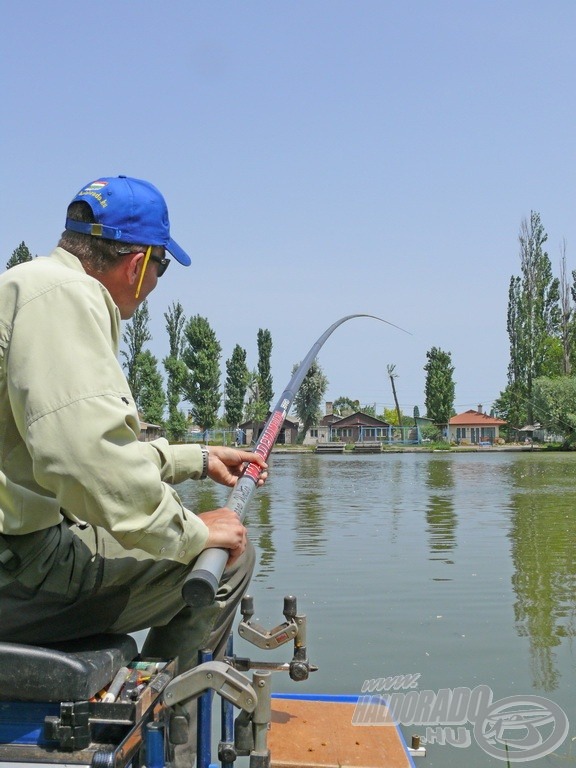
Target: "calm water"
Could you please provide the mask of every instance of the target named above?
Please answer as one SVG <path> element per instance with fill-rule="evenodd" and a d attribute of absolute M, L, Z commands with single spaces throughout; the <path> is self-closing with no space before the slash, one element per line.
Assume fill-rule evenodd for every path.
<path fill-rule="evenodd" d="M 362 456 L 272 455 L 269 481 L 254 497 L 246 517 L 251 536 L 258 549 L 258 563 L 252 586 L 258 621 L 269 628 L 281 623 L 283 595 L 295 593 L 308 620 L 309 659 L 321 667 L 306 683 L 294 684 L 282 672 L 275 675 L 274 689 L 282 691 L 360 693 L 364 680 L 419 673 L 418 690 L 490 687 L 495 701 L 514 695 L 540 695 L 558 704 L 569 718 L 569 735 L 555 753 L 531 761 L 534 766 L 576 766 L 576 657 L 574 641 L 576 630 L 576 455 L 483 452 L 466 454 L 386 454 Z M 471 736 L 471 746 L 428 745 L 428 757 L 416 760 L 416 766 L 437 768 L 499 766 L 507 764 L 483 751 Z M 223 504 L 228 492 L 211 484 L 187 482 L 178 487 L 186 503 L 197 512 Z M 236 639 L 236 653 L 263 659 L 266 654 Z M 425 735 L 426 727 L 405 726 L 406 740 L 415 732 Z M 290 660 L 291 646 L 268 657 Z"/>

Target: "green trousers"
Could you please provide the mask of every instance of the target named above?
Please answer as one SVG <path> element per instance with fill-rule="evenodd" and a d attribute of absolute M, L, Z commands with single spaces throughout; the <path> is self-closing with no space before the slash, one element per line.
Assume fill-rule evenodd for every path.
<path fill-rule="evenodd" d="M 224 574 L 214 604 L 203 608 L 185 605 L 181 595 L 182 584 L 191 567 L 166 560 L 155 560 L 141 549 L 125 550 L 105 530 L 91 526 L 62 523 L 47 530 L 21 536 L 0 536 L 0 641 L 35 644 L 50 643 L 102 633 L 130 633 L 149 628 L 142 650 L 143 657 L 177 658 L 180 673 L 196 665 L 199 649 L 210 648 L 217 659 L 223 655 L 238 604 L 248 587 L 254 565 L 254 551 L 250 543 L 247 550 Z M 191 726 L 189 744 L 176 750 L 176 768 L 192 765 L 195 741 L 195 701 L 187 706 Z"/>

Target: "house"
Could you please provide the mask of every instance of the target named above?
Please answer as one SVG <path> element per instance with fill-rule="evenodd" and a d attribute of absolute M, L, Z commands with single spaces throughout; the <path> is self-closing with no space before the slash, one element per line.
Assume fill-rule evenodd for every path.
<path fill-rule="evenodd" d="M 164 430 L 162 426 L 154 424 L 148 423 L 140 419 L 140 434 L 138 438 L 140 441 L 145 442 L 151 441 L 163 436 L 164 434 Z"/>
<path fill-rule="evenodd" d="M 333 424 L 341 420 L 342 416 L 333 413 L 332 402 L 326 402 L 325 407 L 325 414 L 320 421 L 308 430 L 303 441 L 303 445 L 316 445 L 320 443 L 328 443 L 331 439 L 331 428 Z"/>
<path fill-rule="evenodd" d="M 538 423 L 531 425 L 527 425 L 515 431 L 517 434 L 519 442 L 559 443 L 563 443 L 565 439 L 564 435 L 554 433 L 543 427 Z"/>
<path fill-rule="evenodd" d="M 299 421 L 286 417 L 281 428 L 275 444 L 296 444 L 298 435 Z M 239 425 L 242 434 L 243 444 L 249 445 L 257 441 L 264 428 L 266 421 L 258 421 L 248 420 Z M 272 414 L 269 411 L 267 418 Z"/>
<path fill-rule="evenodd" d="M 365 413 L 361 411 L 349 412 L 342 416 L 334 414 L 331 402 L 326 402 L 326 412 L 324 417 L 315 425 L 307 431 L 304 441 L 304 445 L 317 445 L 331 442 L 352 443 L 361 443 L 414 444 L 420 441 L 419 429 L 416 425 L 399 427 L 388 423 L 384 420 Z"/>
<path fill-rule="evenodd" d="M 334 440 L 349 443 L 355 443 L 365 441 L 374 441 L 388 439 L 390 430 L 390 425 L 385 421 L 359 411 L 339 419 L 331 424 L 329 428 L 329 440 Z"/>
<path fill-rule="evenodd" d="M 482 409 L 482 405 L 479 405 L 476 411 L 472 409 L 452 417 L 449 421 L 448 426 L 448 440 L 457 444 L 470 444 L 475 445 L 488 444 L 492 445 L 500 439 L 499 432 L 500 427 L 506 426 L 506 421 L 486 415 Z"/>

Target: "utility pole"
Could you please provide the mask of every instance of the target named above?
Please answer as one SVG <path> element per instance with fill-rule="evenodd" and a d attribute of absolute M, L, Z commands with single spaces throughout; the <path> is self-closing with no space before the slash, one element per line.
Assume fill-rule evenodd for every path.
<path fill-rule="evenodd" d="M 401 429 L 402 425 L 402 419 L 395 386 L 395 382 L 394 380 L 398 374 L 394 373 L 395 367 L 394 363 L 387 366 L 387 372 L 389 376 L 391 383 L 392 389 L 396 410 L 398 422 L 398 425 Z"/>

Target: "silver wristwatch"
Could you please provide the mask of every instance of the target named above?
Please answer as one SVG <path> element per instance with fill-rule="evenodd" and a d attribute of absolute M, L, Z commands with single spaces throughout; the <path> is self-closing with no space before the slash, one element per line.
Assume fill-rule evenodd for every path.
<path fill-rule="evenodd" d="M 209 450 L 207 446 L 200 446 L 202 454 L 202 471 L 200 477 L 201 481 L 202 480 L 208 477 L 209 456 Z"/>

